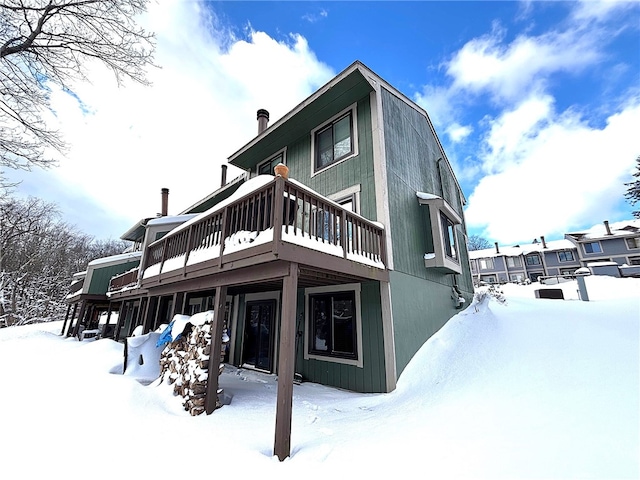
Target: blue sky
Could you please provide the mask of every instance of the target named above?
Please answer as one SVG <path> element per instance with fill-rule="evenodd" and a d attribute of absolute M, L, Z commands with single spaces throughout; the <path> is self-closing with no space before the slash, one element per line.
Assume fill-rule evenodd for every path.
<path fill-rule="evenodd" d="M 632 207 L 622 198 L 640 150 L 640 2 L 510 2 L 201 2 L 194 0 L 165 0 L 152 4 L 142 22 L 158 35 L 156 63 L 163 68 L 149 70 L 152 87 L 128 85 L 118 90 L 112 77 L 98 65 L 88 65 L 93 83 L 74 85 L 75 97 L 64 92 L 52 93 L 55 114 L 49 121 L 64 133 L 72 148 L 51 171 L 11 172 L 10 179 L 23 180 L 18 193 L 36 195 L 58 203 L 67 221 L 100 238 L 117 238 L 136 220 L 159 212 L 161 186 L 170 188 L 170 214 L 178 213 L 219 186 L 219 165 L 256 134 L 255 110 L 268 108 L 272 123 L 357 58 L 428 111 L 467 198 L 466 219 L 469 232 L 503 244 L 529 242 L 543 234 L 550 240 L 607 220 L 613 222 L 631 218 Z"/>

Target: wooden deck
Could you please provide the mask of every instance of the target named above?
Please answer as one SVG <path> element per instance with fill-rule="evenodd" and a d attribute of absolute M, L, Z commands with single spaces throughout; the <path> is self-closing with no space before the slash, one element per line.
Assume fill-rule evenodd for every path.
<path fill-rule="evenodd" d="M 255 181 L 256 187 L 202 214 L 149 246 L 142 267 L 141 288 L 168 292 L 177 288 L 181 290 L 195 288 L 201 283 L 210 286 L 255 283 L 282 278 L 282 271 L 289 270 L 285 263 L 294 262 L 300 266 L 300 286 L 342 283 L 365 280 L 387 280 L 385 238 L 383 227 L 360 216 L 321 196 L 297 182 L 276 177 L 266 183 Z M 119 280 L 115 277 L 114 286 L 127 284 L 130 278 Z"/>

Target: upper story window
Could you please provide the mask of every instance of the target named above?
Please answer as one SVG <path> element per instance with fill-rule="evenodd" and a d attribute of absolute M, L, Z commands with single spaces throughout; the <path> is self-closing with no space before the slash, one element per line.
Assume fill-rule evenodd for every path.
<path fill-rule="evenodd" d="M 312 131 L 312 152 L 313 172 L 316 173 L 330 166 L 357 154 L 356 113 L 355 104 L 333 118 L 331 121 Z"/>
<path fill-rule="evenodd" d="M 274 167 L 280 163 L 285 163 L 284 151 L 281 151 L 274 156 L 264 161 L 257 166 L 256 170 L 258 175 L 268 174 L 269 175 L 274 175 Z"/>
<path fill-rule="evenodd" d="M 526 264 L 531 266 L 532 265 L 539 265 L 541 264 L 541 260 L 539 256 L 537 255 L 531 255 L 526 257 Z"/>
<path fill-rule="evenodd" d="M 520 267 L 521 265 L 521 261 L 520 257 L 507 257 L 507 266 L 511 268 L 516 267 Z"/>
<path fill-rule="evenodd" d="M 562 252 L 558 252 L 558 258 L 559 262 L 566 262 L 575 261 L 574 256 L 572 251 L 560 251 Z"/>
<path fill-rule="evenodd" d="M 589 242 L 583 244 L 583 248 L 585 252 L 585 253 L 589 254 L 596 253 L 602 253 L 602 249 L 600 243 L 598 242 Z"/>
<path fill-rule="evenodd" d="M 481 258 L 483 259 L 479 259 L 479 268 L 482 270 L 486 270 L 493 269 L 494 267 L 493 259 L 491 258 Z"/>
<path fill-rule="evenodd" d="M 636 237 L 634 238 L 627 238 L 626 240 L 628 250 L 629 249 L 640 249 L 640 237 Z"/>

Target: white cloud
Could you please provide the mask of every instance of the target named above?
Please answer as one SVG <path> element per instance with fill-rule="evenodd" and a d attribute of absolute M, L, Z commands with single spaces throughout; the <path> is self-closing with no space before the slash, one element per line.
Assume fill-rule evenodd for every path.
<path fill-rule="evenodd" d="M 576 6 L 572 13 L 573 18 L 577 20 L 592 20 L 598 22 L 600 22 L 608 19 L 611 15 L 637 8 L 638 4 L 637 1 L 629 0 L 580 0 Z"/>
<path fill-rule="evenodd" d="M 549 95 L 533 96 L 522 102 L 510 111 L 504 111 L 497 120 L 484 119 L 490 126 L 488 135 L 484 141 L 486 151 L 480 155 L 483 165 L 483 170 L 487 173 L 491 173 L 503 171 L 517 163 L 519 158 L 526 153 L 529 143 L 538 134 L 540 125 L 545 123 L 552 113 L 553 99 Z"/>
<path fill-rule="evenodd" d="M 607 49 L 611 41 L 630 21 L 605 23 L 604 19 L 623 12 L 630 5 L 585 2 L 572 7 L 567 18 L 558 20 L 558 26 L 537 35 L 519 33 L 508 43 L 507 33 L 497 22 L 488 34 L 470 40 L 441 65 L 450 80 L 445 86 L 427 85 L 414 97 L 431 115 L 439 130 L 445 131 L 452 141 L 449 148 L 466 161 L 459 163 L 458 176 L 464 182 L 478 182 L 468 198 L 467 225 L 472 230 L 483 230 L 486 237 L 506 243 L 528 241 L 540 235 L 560 236 L 569 229 L 602 220 L 621 218 L 620 206 L 629 175 L 640 149 L 636 131 L 640 121 L 640 95 L 633 87 L 620 92 L 620 85 L 608 96 L 627 99 L 623 105 L 614 105 L 614 101 L 591 105 L 585 104 L 566 107 L 564 111 L 556 111 L 554 74 L 568 74 L 577 79 L 609 56 Z M 456 141 L 457 128 L 461 123 L 474 128 L 465 140 L 466 152 Z M 602 82 L 600 95 L 607 91 L 613 74 Z M 523 5 L 522 15 L 528 15 L 534 8 L 533 3 Z M 620 64 L 615 68 L 618 77 L 627 67 Z M 604 127 L 602 121 L 603 112 L 611 112 Z"/>
<path fill-rule="evenodd" d="M 455 91 L 462 90 L 477 94 L 488 93 L 500 103 L 525 96 L 532 90 L 539 90 L 547 75 L 557 72 L 576 72 L 597 61 L 601 54 L 598 49 L 595 32 L 587 33 L 577 29 L 560 32 L 551 32 L 535 37 L 520 35 L 508 45 L 504 44 L 505 31 L 496 26 L 491 33 L 468 42 L 446 63 L 447 73 L 453 80 L 451 89 Z"/>
<path fill-rule="evenodd" d="M 516 147 L 509 150 L 513 157 L 510 167 L 499 169 L 483 178 L 470 196 L 466 216 L 470 228 L 484 228 L 487 237 L 506 243 L 524 241 L 540 235 L 561 235 L 573 227 L 593 223 L 594 219 L 607 219 L 624 194 L 624 183 L 633 167 L 640 150 L 640 143 L 637 138 L 637 127 L 640 123 L 640 99 L 635 98 L 616 114 L 609 117 L 605 127 L 600 129 L 591 127 L 575 114 L 567 113 L 560 116 L 551 116 L 533 132 L 521 137 Z M 514 111 L 498 119 L 491 132 L 491 138 L 509 138 L 509 122 L 505 122 L 505 117 L 520 114 Z M 506 158 L 502 149 L 497 158 Z M 531 107 L 525 103 L 520 107 L 524 110 Z"/>
<path fill-rule="evenodd" d="M 220 186 L 220 164 L 257 134 L 256 110 L 262 108 L 269 109 L 272 123 L 333 76 L 333 72 L 316 58 L 303 37 L 294 34 L 286 41 L 276 41 L 263 32 L 249 31 L 246 39 L 237 39 L 220 25 L 214 15 L 197 2 L 163 1 L 162 5 L 152 4 L 145 20 L 157 36 L 156 63 L 162 68 L 150 70 L 151 87 L 130 84 L 118 90 L 112 77 L 99 65 L 89 67 L 93 84 L 75 84 L 74 91 L 92 112 L 86 115 L 72 96 L 59 91 L 53 93 L 52 103 L 57 115 L 56 123 L 71 147 L 69 153 L 50 174 L 62 188 L 84 193 L 90 202 L 107 205 L 113 218 L 124 217 L 132 222 L 142 217 L 155 215 L 160 209 L 160 187 L 170 188 L 169 214 L 179 212 Z M 117 236 L 124 232 L 105 232 L 104 236 Z M 240 171 L 229 170 L 229 180 Z"/>
<path fill-rule="evenodd" d="M 328 17 L 328 11 L 325 9 L 321 9 L 317 12 L 304 14 L 302 18 L 302 19 L 310 23 L 316 23 L 316 22 L 325 18 Z"/>
<path fill-rule="evenodd" d="M 450 139 L 455 143 L 461 142 L 471 134 L 473 130 L 472 126 L 466 125 L 464 126 L 457 123 L 452 123 L 446 128 L 446 132 Z"/>

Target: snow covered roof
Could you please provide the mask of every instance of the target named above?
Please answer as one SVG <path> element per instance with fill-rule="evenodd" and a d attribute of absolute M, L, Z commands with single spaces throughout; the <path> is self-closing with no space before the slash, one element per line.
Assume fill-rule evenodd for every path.
<path fill-rule="evenodd" d="M 102 258 L 91 261 L 88 265 L 90 267 L 102 267 L 135 261 L 140 259 L 143 252 L 137 251 L 135 252 L 125 253 Z"/>
<path fill-rule="evenodd" d="M 157 226 L 173 224 L 180 224 L 185 222 L 198 215 L 196 214 L 180 214 L 182 215 L 168 216 L 161 216 L 148 221 L 146 226 Z"/>
<path fill-rule="evenodd" d="M 432 200 L 443 199 L 440 196 L 433 194 L 421 192 L 416 192 L 416 196 L 420 199 L 425 200 Z"/>
<path fill-rule="evenodd" d="M 579 241 L 605 238 L 609 238 L 613 236 L 623 237 L 640 235 L 640 219 L 636 219 L 632 220 L 627 220 L 608 224 L 611 234 L 608 233 L 605 224 L 603 223 L 598 224 L 582 232 L 577 232 L 567 233 L 565 237 L 571 237 Z"/>
<path fill-rule="evenodd" d="M 499 246 L 499 252 L 497 252 L 495 247 L 481 250 L 469 251 L 469 257 L 472 259 L 503 256 L 508 257 L 514 257 L 522 255 L 525 255 L 536 252 L 572 250 L 576 248 L 574 244 L 569 240 L 563 238 L 562 240 L 548 241 L 546 243 L 546 249 L 542 243 L 535 243 L 523 245 L 507 246 Z"/>
<path fill-rule="evenodd" d="M 148 221 L 152 219 L 151 217 L 149 218 L 144 218 L 135 223 L 130 229 L 120 236 L 120 239 L 128 241 L 132 241 L 134 242 L 139 240 L 144 237 L 144 233 L 146 229 L 145 227 Z"/>

